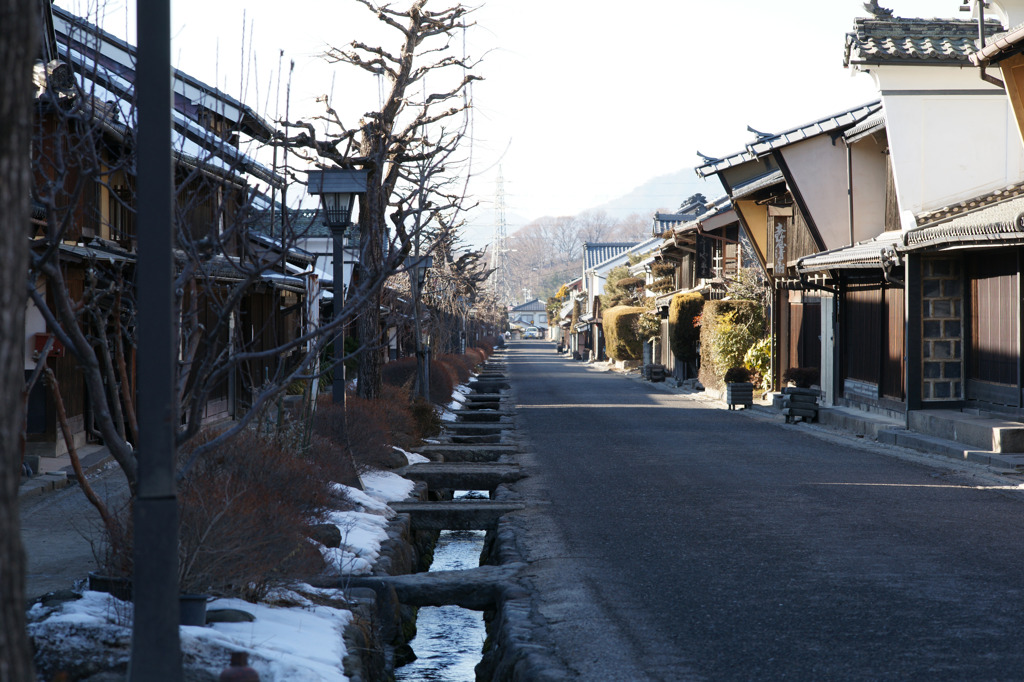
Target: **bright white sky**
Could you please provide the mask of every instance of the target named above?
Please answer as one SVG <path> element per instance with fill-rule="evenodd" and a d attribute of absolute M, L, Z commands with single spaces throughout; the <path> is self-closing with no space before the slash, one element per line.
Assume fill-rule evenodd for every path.
<path fill-rule="evenodd" d="M 571 215 L 621 196 L 653 177 L 698 165 L 696 150 L 718 157 L 740 150 L 752 137 L 746 125 L 768 132 L 789 128 L 876 98 L 870 76 L 852 76 L 842 65 L 845 32 L 851 29 L 854 17 L 865 15 L 861 0 L 735 0 L 731 2 L 688 0 L 644 0 L 630 4 L 605 0 L 490 0 L 475 13 L 477 25 L 466 35 L 466 53 L 485 59 L 476 72 L 487 80 L 474 86 L 473 191 L 485 206 L 493 202 L 498 165 L 503 169 L 508 213 L 531 219 L 546 215 Z M 335 100 L 354 125 L 361 113 L 377 108 L 377 87 L 347 66 L 329 67 L 318 56 L 327 45 L 343 46 L 355 38 L 372 44 L 377 29 L 372 14 L 352 0 L 296 0 L 286 3 L 257 0 L 172 0 L 176 67 L 243 100 L 272 119 L 283 114 L 276 102 L 280 51 L 296 64 L 290 99 L 293 119 L 319 110 L 314 98 L 333 89 Z M 882 3 L 900 16 L 968 17 L 957 0 L 890 0 Z M 131 0 L 107 0 L 105 28 L 135 41 L 124 12 Z M 95 16 L 95 0 L 57 0 L 60 5 Z M 243 24 L 249 58 L 245 84 L 241 80 Z M 666 187 L 664 206 L 676 206 L 683 197 Z M 635 207 L 644 213 L 659 207 Z M 449 0 L 432 0 L 440 8 Z"/>

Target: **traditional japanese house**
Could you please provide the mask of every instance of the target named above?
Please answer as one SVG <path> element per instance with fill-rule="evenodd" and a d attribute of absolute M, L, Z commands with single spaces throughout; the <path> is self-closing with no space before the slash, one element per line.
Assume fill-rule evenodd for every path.
<path fill-rule="evenodd" d="M 671 265 L 671 290 L 656 293 L 655 306 L 662 318 L 661 338 L 654 351 L 654 362 L 665 365 L 667 371 L 680 380 L 696 376 L 697 365 L 679 362 L 672 351 L 669 309 L 675 296 L 686 293 L 697 292 L 707 299 L 719 299 L 726 295 L 729 282 L 737 277 L 742 266 L 739 219 L 727 196 L 702 206 L 700 211 L 675 214 L 658 213 L 655 217 L 656 225 L 663 240 L 651 262 L 643 264 L 649 273 L 649 281 L 653 285 L 661 264 Z"/>
<path fill-rule="evenodd" d="M 904 411 L 913 426 L 917 409 L 941 407 L 1021 412 L 1020 325 L 1020 249 L 1022 232 L 1020 195 L 1024 181 L 1024 156 L 1011 106 L 1003 90 L 968 67 L 979 46 L 979 36 L 991 36 L 1024 19 L 1021 2 L 993 2 L 998 19 L 900 19 L 883 10 L 856 21 L 846 43 L 846 62 L 851 69 L 870 73 L 878 86 L 885 115 L 885 135 L 873 133 L 889 151 L 883 233 L 869 241 L 807 258 L 798 268 L 806 274 L 831 271 L 839 290 L 839 396 L 858 406 Z M 999 72 L 982 56 L 991 76 Z"/>
<path fill-rule="evenodd" d="M 118 327 L 130 335 L 134 327 L 132 311 L 135 259 L 139 230 L 134 213 L 134 110 L 135 47 L 60 8 L 43 12 L 48 21 L 37 76 L 36 138 L 33 145 L 37 193 L 31 245 L 36 258 L 55 257 L 70 298 L 77 306 L 87 297 L 95 318 L 91 333 L 116 339 Z M 268 332 L 277 344 L 296 335 L 303 314 L 291 316 L 304 292 L 304 281 L 289 274 L 284 257 L 275 264 L 265 263 L 267 250 L 243 236 L 252 193 L 280 185 L 283 180 L 241 148 L 245 141 L 270 136 L 271 127 L 242 103 L 180 72 L 175 72 L 172 120 L 178 238 L 174 257 L 183 272 L 192 272 L 180 290 L 182 321 L 183 347 L 230 350 L 232 331 L 238 348 L 264 348 Z M 26 379 L 33 375 L 39 359 L 52 369 L 58 381 L 76 447 L 98 438 L 84 377 L 73 357 L 56 340 L 50 323 L 37 306 L 29 305 L 26 327 Z M 269 367 L 219 376 L 218 368 L 194 374 L 182 391 L 201 391 L 200 409 L 183 412 L 183 419 L 209 421 L 230 417 L 250 383 L 262 383 L 286 357 L 268 358 Z M 54 396 L 37 380 L 29 399 L 28 438 L 31 450 L 46 457 L 60 454 L 66 447 L 57 427 Z M 120 375 L 108 371 L 104 389 L 121 397 L 120 410 L 130 410 L 135 395 L 135 349 L 125 339 L 114 361 L 125 364 Z M 218 315 L 212 303 L 232 287 L 254 277 L 259 281 L 241 298 L 237 317 Z M 53 307 L 55 294 L 49 278 L 38 277 L 39 300 Z M 196 380 L 209 381 L 197 389 Z M 191 270 L 185 264 L 203 264 Z"/>
<path fill-rule="evenodd" d="M 881 123 L 881 103 L 873 102 L 775 134 L 761 133 L 739 153 L 722 159 L 709 159 L 696 171 L 701 176 L 717 175 L 731 198 L 735 215 L 774 291 L 771 322 L 773 341 L 773 382 L 777 385 L 790 367 L 816 370 L 830 384 L 832 355 L 826 344 L 832 329 L 834 288 L 827 280 L 800 271 L 797 264 L 806 256 L 844 246 L 883 231 L 886 178 L 884 148 L 872 134 Z M 857 135 L 844 136 L 853 129 Z"/>

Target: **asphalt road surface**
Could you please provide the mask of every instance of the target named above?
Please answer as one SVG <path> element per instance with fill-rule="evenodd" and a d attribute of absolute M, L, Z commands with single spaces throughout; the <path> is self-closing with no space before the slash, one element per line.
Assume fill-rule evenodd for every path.
<path fill-rule="evenodd" d="M 531 507 L 524 522 L 533 587 L 541 600 L 553 651 L 583 680 L 971 680 L 1024 679 L 1024 543 L 1021 538 L 1024 498 L 1016 477 L 1003 481 L 980 470 L 895 456 L 895 450 L 861 445 L 854 439 L 812 437 L 807 426 L 758 419 L 559 357 L 550 342 L 511 342 L 508 359 L 520 430 L 530 451 L 523 462 L 532 476 L 522 483 Z"/>

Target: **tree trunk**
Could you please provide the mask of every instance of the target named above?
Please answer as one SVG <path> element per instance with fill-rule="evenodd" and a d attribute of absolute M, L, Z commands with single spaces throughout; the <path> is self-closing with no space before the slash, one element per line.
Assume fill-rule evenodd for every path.
<path fill-rule="evenodd" d="M 32 135 L 32 65 L 37 52 L 39 7 L 36 0 L 0 0 L 0 63 L 4 64 L 5 76 L 0 83 L 0 208 L 0 305 L 0 681 L 27 682 L 35 679 L 25 617 L 25 557 L 20 535 L 18 496 L 22 464 L 23 404 L 21 398 L 24 381 L 24 346 L 27 260 L 28 246 L 26 238 L 30 217 L 30 142 Z"/>
<path fill-rule="evenodd" d="M 385 136 L 376 123 L 366 127 L 362 144 L 362 152 L 368 157 L 377 159 L 377 163 L 370 167 L 367 182 L 368 189 L 360 213 L 360 249 L 359 266 L 367 282 L 374 282 L 380 277 L 383 266 L 383 246 L 386 232 L 385 215 L 390 191 L 383 186 L 385 155 Z M 379 397 L 382 389 L 382 362 L 380 314 L 381 288 L 376 286 L 357 322 L 359 342 L 357 394 L 362 398 L 373 399 Z"/>

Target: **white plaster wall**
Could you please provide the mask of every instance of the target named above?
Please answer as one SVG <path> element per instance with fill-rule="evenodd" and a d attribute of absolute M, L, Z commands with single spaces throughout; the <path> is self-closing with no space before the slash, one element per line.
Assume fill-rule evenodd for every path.
<path fill-rule="evenodd" d="M 883 132 L 858 141 L 851 146 L 853 165 L 854 228 L 854 241 L 859 242 L 872 238 L 884 232 L 886 193 L 886 168 L 888 161 L 886 136 Z"/>
<path fill-rule="evenodd" d="M 847 164 L 845 147 L 841 141 L 833 145 L 830 136 L 821 135 L 786 147 L 781 151 L 799 191 L 824 242 L 826 251 L 850 244 L 849 207 L 847 196 Z"/>
<path fill-rule="evenodd" d="M 1011 28 L 1024 23 L 1024 0 L 990 0 L 986 9 L 986 20 L 993 18 L 999 19 L 1002 23 L 1004 27 Z M 973 3 L 972 8 L 972 16 L 976 19 L 978 18 L 977 5 Z"/>
<path fill-rule="evenodd" d="M 1024 181 L 1024 153 L 1009 103 L 1003 91 L 980 80 L 976 69 L 941 67 L 886 66 L 872 68 L 881 92 L 901 213 L 930 211 L 1016 183 Z"/>
<path fill-rule="evenodd" d="M 26 307 L 25 333 L 24 354 L 24 369 L 29 370 L 34 369 L 36 365 L 36 360 L 33 356 L 35 345 L 35 334 L 46 332 L 46 324 L 44 318 L 35 305 L 29 302 Z"/>

